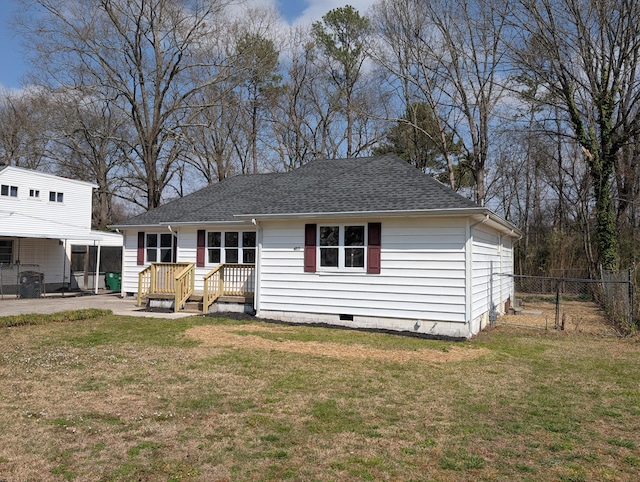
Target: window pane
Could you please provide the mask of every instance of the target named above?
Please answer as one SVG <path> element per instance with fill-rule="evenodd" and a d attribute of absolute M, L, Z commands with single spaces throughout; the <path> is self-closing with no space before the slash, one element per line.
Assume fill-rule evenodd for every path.
<path fill-rule="evenodd" d="M 345 267 L 364 267 L 364 248 L 345 248 Z"/>
<path fill-rule="evenodd" d="M 243 232 L 242 237 L 242 247 L 255 247 L 256 245 L 256 233 L 254 232 Z"/>
<path fill-rule="evenodd" d="M 1 185 L 0 190 L 0 194 L 3 196 L 8 196 L 9 192 L 9 186 L 7 185 Z"/>
<path fill-rule="evenodd" d="M 171 234 L 161 234 L 161 242 L 160 246 L 163 247 L 172 247 L 172 241 L 173 235 Z"/>
<path fill-rule="evenodd" d="M 329 227 L 325 226 L 320 228 L 320 246 L 338 246 L 339 242 L 339 226 L 331 226 Z"/>
<path fill-rule="evenodd" d="M 220 262 L 221 249 L 211 249 L 209 250 L 208 251 L 208 263 L 215 264 L 219 264 Z"/>
<path fill-rule="evenodd" d="M 157 254 L 157 250 L 155 249 L 148 249 L 146 250 L 147 254 L 147 261 L 150 262 L 156 262 Z"/>
<path fill-rule="evenodd" d="M 11 191 L 10 195 L 13 197 L 17 197 L 18 193 L 18 187 L 16 186 L 11 186 Z"/>
<path fill-rule="evenodd" d="M 255 251 L 257 250 L 253 249 L 252 249 L 247 248 L 243 249 L 243 263 L 248 264 L 255 264 Z"/>
<path fill-rule="evenodd" d="M 62 203 L 63 201 L 63 193 L 57 193 L 57 202 L 58 202 Z"/>
<path fill-rule="evenodd" d="M 208 235 L 207 246 L 210 247 L 221 247 L 221 233 L 219 232 L 209 232 Z"/>
<path fill-rule="evenodd" d="M 320 265 L 323 267 L 338 267 L 338 248 L 320 248 Z"/>
<path fill-rule="evenodd" d="M 226 232 L 225 235 L 225 247 L 238 247 L 238 232 Z"/>
<path fill-rule="evenodd" d="M 156 247 L 158 246 L 157 241 L 157 234 L 147 234 L 146 237 L 146 246 L 150 248 L 152 247 Z"/>
<path fill-rule="evenodd" d="M 238 249 L 226 249 L 225 252 L 225 263 L 238 263 Z"/>
<path fill-rule="evenodd" d="M 49 194 L 49 201 L 51 202 L 55 202 L 56 200 L 56 193 L 52 191 Z"/>
<path fill-rule="evenodd" d="M 170 249 L 162 249 L 160 250 L 161 258 L 161 262 L 168 263 L 172 262 L 172 250 Z"/>
<path fill-rule="evenodd" d="M 365 234 L 364 226 L 345 226 L 345 246 L 364 246 L 364 232 Z"/>

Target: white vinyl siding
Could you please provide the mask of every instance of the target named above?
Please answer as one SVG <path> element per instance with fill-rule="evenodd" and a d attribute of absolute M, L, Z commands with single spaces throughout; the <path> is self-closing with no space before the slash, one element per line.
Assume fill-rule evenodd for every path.
<path fill-rule="evenodd" d="M 472 319 L 476 319 L 494 308 L 500 313 L 503 308 L 502 304 L 508 298 L 511 291 L 509 280 L 502 278 L 501 273 L 512 273 L 512 252 L 510 239 L 486 228 L 479 226 L 472 230 L 473 241 L 472 246 L 473 271 L 472 276 Z"/>
<path fill-rule="evenodd" d="M 62 178 L 45 173 L 12 167 L 8 167 L 0 171 L 0 184 L 17 187 L 18 197 L 0 197 L 0 202 L 11 199 L 11 215 L 0 217 L 0 233 L 7 235 L 43 237 L 62 238 L 68 238 L 87 236 L 91 229 L 92 193 L 93 185 L 89 183 Z M 56 192 L 56 202 L 49 202 L 49 192 Z M 64 202 L 57 202 L 57 193 L 64 193 L 63 198 Z M 29 196 L 33 192 L 39 191 L 40 198 Z M 0 211 L 4 210 L 0 204 Z"/>
<path fill-rule="evenodd" d="M 392 218 L 382 221 L 381 273 L 372 275 L 361 272 L 323 272 L 307 273 L 303 272 L 304 222 L 263 222 L 263 239 L 260 296 L 260 310 L 418 319 L 423 320 L 465 322 L 465 220 L 459 219 Z M 317 225 L 366 225 L 368 220 L 320 220 Z"/>

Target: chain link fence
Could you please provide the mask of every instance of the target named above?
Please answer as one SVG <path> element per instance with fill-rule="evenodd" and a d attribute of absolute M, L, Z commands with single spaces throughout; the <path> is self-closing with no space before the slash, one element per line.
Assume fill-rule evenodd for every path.
<path fill-rule="evenodd" d="M 38 298 L 45 294 L 44 276 L 40 264 L 4 264 L 0 263 L 0 299 L 11 298 Z"/>
<path fill-rule="evenodd" d="M 635 332 L 639 318 L 632 271 L 614 272 L 602 271 L 601 280 L 575 278 L 532 276 L 500 274 L 494 276 L 494 284 L 504 276 L 513 280 L 514 294 L 506 314 L 498 319 L 499 323 L 533 326 L 548 329 L 569 330 L 602 334 L 626 335 Z"/>

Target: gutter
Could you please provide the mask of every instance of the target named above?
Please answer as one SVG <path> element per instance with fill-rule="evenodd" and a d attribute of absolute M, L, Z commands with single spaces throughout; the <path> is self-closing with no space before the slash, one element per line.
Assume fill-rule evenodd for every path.
<path fill-rule="evenodd" d="M 476 214 L 483 214 L 489 211 L 485 208 L 476 207 L 478 208 L 431 209 L 405 210 L 354 211 L 303 212 L 295 213 L 238 214 L 233 216 L 238 219 L 256 219 L 260 220 L 277 219 L 298 219 L 302 218 L 306 219 L 321 218 L 330 216 L 355 217 L 401 217 L 430 215 L 439 216 L 466 216 Z"/>
<path fill-rule="evenodd" d="M 404 210 L 374 211 L 327 212 L 319 213 L 292 213 L 270 214 L 240 214 L 233 216 L 238 219 L 250 221 L 257 220 L 265 220 L 318 219 L 330 217 L 355 218 L 367 218 L 374 217 L 378 218 L 389 217 L 393 218 L 400 217 L 404 218 L 409 217 L 473 217 L 482 216 L 481 220 L 472 226 L 485 223 L 490 223 L 495 229 L 508 236 L 516 238 L 523 235 L 517 227 L 486 208 L 478 207 L 474 208 L 436 209 Z"/>
<path fill-rule="evenodd" d="M 151 224 L 131 224 L 123 225 L 119 224 L 109 225 L 110 229 L 124 230 L 143 229 L 152 229 L 167 228 L 173 226 L 177 227 L 182 226 L 207 226 L 230 225 L 247 225 L 247 221 L 229 220 L 231 221 L 209 221 L 187 222 L 163 222 Z"/>

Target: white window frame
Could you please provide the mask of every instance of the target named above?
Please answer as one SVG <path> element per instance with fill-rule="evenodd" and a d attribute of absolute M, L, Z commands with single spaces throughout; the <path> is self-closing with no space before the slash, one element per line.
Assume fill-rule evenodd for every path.
<path fill-rule="evenodd" d="M 316 243 L 316 261 L 317 271 L 335 271 L 366 272 L 367 266 L 367 256 L 368 234 L 367 223 L 349 223 L 326 223 L 318 225 Z M 345 229 L 348 227 L 361 227 L 363 230 L 363 236 L 364 240 L 362 246 L 345 246 Z M 338 227 L 339 237 L 338 245 L 334 247 L 324 246 L 321 245 L 321 239 L 322 228 Z M 351 248 L 363 250 L 363 266 L 359 267 L 351 267 L 345 265 L 346 257 L 346 249 Z M 322 266 L 322 249 L 338 249 L 338 266 Z"/>
<path fill-rule="evenodd" d="M 177 262 L 174 258 L 176 236 L 171 233 L 161 233 L 145 232 L 145 244 L 144 248 L 145 256 L 145 261 L 148 263 Z M 170 252 L 170 257 L 171 261 L 162 261 L 162 252 L 168 249 Z M 162 246 L 162 238 L 170 235 L 171 242 L 171 246 Z M 149 236 L 156 236 L 156 246 L 149 246 Z M 151 250 L 155 251 L 156 260 L 149 260 L 149 253 Z"/>
<path fill-rule="evenodd" d="M 30 199 L 40 199 L 40 190 L 38 189 L 30 189 L 29 191 L 29 195 Z"/>
<path fill-rule="evenodd" d="M 206 246 L 205 247 L 206 250 L 205 265 L 210 266 L 215 266 L 219 264 L 250 264 L 255 265 L 257 250 L 257 233 L 254 231 L 207 231 L 205 239 Z M 238 246 L 226 246 L 226 234 L 230 234 L 233 233 L 238 233 Z M 236 249 L 238 252 L 238 262 L 230 262 L 226 261 L 228 249 Z M 220 246 L 210 246 L 209 244 L 210 234 L 214 233 L 220 233 Z M 243 246 L 244 236 L 246 234 L 254 234 L 254 246 Z M 214 250 L 220 250 L 220 263 L 210 261 L 211 257 L 211 252 Z M 254 251 L 253 262 L 244 262 L 245 251 Z"/>

